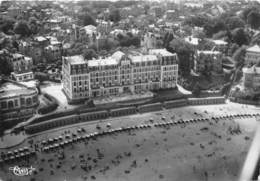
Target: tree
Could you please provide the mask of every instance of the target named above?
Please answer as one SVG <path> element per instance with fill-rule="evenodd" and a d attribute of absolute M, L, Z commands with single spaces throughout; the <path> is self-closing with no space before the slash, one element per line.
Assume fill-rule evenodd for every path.
<path fill-rule="evenodd" d="M 0 30 L 6 34 L 9 34 L 10 31 L 13 31 L 13 28 L 15 23 L 15 19 L 7 17 L 4 17 L 0 19 Z"/>
<path fill-rule="evenodd" d="M 228 53 L 229 55 L 233 55 L 234 53 L 239 47 L 236 43 L 232 43 L 229 49 L 228 48 Z"/>
<path fill-rule="evenodd" d="M 78 18 L 80 22 L 80 24 L 84 25 L 82 26 L 92 25 L 96 26 L 96 21 L 93 16 L 92 16 L 88 13 L 81 13 L 78 17 Z"/>
<path fill-rule="evenodd" d="M 208 23 L 204 25 L 204 30 L 206 34 L 208 37 L 212 37 L 212 35 L 219 32 L 220 31 L 226 30 L 226 26 L 224 21 L 222 20 L 224 19 L 219 18 L 215 18 L 213 19 L 209 19 Z"/>
<path fill-rule="evenodd" d="M 194 54 L 194 47 L 186 42 L 180 39 L 173 39 L 170 43 L 168 49 L 170 52 L 177 53 L 179 60 L 179 64 L 180 72 L 184 75 L 189 74 L 190 70 L 190 69 L 192 58 Z"/>
<path fill-rule="evenodd" d="M 31 31 L 33 34 L 37 34 L 39 32 L 39 28 L 37 23 L 37 19 L 34 17 L 30 17 L 28 23 L 29 26 Z"/>
<path fill-rule="evenodd" d="M 247 23 L 252 27 L 250 28 L 257 29 L 260 27 L 260 15 L 259 11 L 252 11 L 248 14 L 247 19 Z"/>
<path fill-rule="evenodd" d="M 173 40 L 174 36 L 172 33 L 167 32 L 164 37 L 163 40 L 163 46 L 167 48 L 169 47 L 171 41 Z"/>
<path fill-rule="evenodd" d="M 206 25 L 210 20 L 209 18 L 204 15 L 200 14 L 199 15 L 193 16 L 191 16 L 186 19 L 185 18 L 184 24 L 186 24 L 192 26 L 202 27 Z"/>
<path fill-rule="evenodd" d="M 198 39 L 203 39 L 207 36 L 206 35 L 204 31 L 196 30 L 194 31 L 193 32 L 193 37 L 200 38 Z"/>
<path fill-rule="evenodd" d="M 146 16 L 148 13 L 149 8 L 150 10 L 150 6 L 147 4 L 145 4 L 144 9 Z"/>
<path fill-rule="evenodd" d="M 236 16 L 232 16 L 234 17 L 229 17 L 225 19 L 225 23 L 229 30 L 232 30 L 238 28 L 243 28 L 245 26 L 245 22 L 240 18 Z"/>
<path fill-rule="evenodd" d="M 249 42 L 249 35 L 243 30 L 245 29 L 239 28 L 237 29 L 236 29 L 232 32 L 232 36 L 233 42 L 239 45 L 239 46 L 243 45 L 247 45 Z"/>
<path fill-rule="evenodd" d="M 203 40 L 199 41 L 198 48 L 200 50 L 212 50 L 212 48 L 216 45 L 211 41 L 210 41 L 207 39 L 201 39 Z"/>
<path fill-rule="evenodd" d="M 9 53 L 5 50 L 3 50 L 3 52 L 0 57 L 0 75 L 10 75 L 10 74 L 13 70 L 10 60 L 8 57 L 9 57 Z"/>
<path fill-rule="evenodd" d="M 83 51 L 83 55 L 85 59 L 90 60 L 93 58 L 97 58 L 97 55 L 95 50 L 91 49 L 86 49 Z"/>
<path fill-rule="evenodd" d="M 247 22 L 248 15 L 253 11 L 257 11 L 255 12 L 259 11 L 259 7 L 255 6 L 249 6 L 245 8 L 241 14 L 241 18 L 246 22 Z"/>
<path fill-rule="evenodd" d="M 199 96 L 201 92 L 201 88 L 198 82 L 193 86 L 192 93 L 193 95 L 197 97 Z"/>
<path fill-rule="evenodd" d="M 109 15 L 109 19 L 114 22 L 116 22 L 120 21 L 121 17 L 119 9 L 115 9 L 111 10 L 111 11 Z"/>
<path fill-rule="evenodd" d="M 21 20 L 23 21 L 20 21 L 15 25 L 14 30 L 15 33 L 20 35 L 23 36 L 29 36 L 31 33 L 30 29 L 27 23 L 28 22 Z"/>
<path fill-rule="evenodd" d="M 212 37 L 214 40 L 215 38 L 215 40 L 224 38 L 227 34 L 227 31 L 219 31 L 219 32 L 214 34 Z"/>
<path fill-rule="evenodd" d="M 128 47 L 133 46 L 139 47 L 140 45 L 141 40 L 140 39 L 138 36 L 132 34 L 132 33 L 129 32 L 124 35 L 120 34 L 120 36 L 118 36 L 118 38 L 120 46 L 124 47 Z"/>
<path fill-rule="evenodd" d="M 236 67 L 238 67 L 244 64 L 244 60 L 246 52 L 246 46 L 243 46 L 241 47 L 235 51 L 232 57 L 233 59 L 236 63 Z"/>

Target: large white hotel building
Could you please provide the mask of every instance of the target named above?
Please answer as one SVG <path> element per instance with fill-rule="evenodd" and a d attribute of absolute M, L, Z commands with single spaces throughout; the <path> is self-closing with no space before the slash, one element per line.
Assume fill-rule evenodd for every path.
<path fill-rule="evenodd" d="M 120 51 L 115 52 L 112 56 L 100 59 L 86 60 L 80 55 L 68 57 L 63 57 L 62 75 L 63 90 L 67 97 L 69 102 L 76 102 L 91 98 L 102 96 L 114 95 L 128 92 L 137 93 L 142 91 L 164 89 L 176 87 L 178 74 L 178 59 L 176 54 L 173 54 L 164 49 L 151 49 L 148 54 L 144 55 L 140 54 L 132 54 L 127 55 Z"/>

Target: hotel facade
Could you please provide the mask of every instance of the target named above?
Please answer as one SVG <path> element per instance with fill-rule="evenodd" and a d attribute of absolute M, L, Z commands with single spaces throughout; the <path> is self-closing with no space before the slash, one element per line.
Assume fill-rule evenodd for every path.
<path fill-rule="evenodd" d="M 85 60 L 81 55 L 68 57 L 63 57 L 62 75 L 63 90 L 68 99 L 71 103 L 93 98 L 97 97 L 121 94 L 122 93 L 138 93 L 143 91 L 175 88 L 177 83 L 178 73 L 177 55 L 169 52 L 164 49 L 151 49 L 147 55 L 138 54 L 132 55 L 127 55 L 119 51 L 115 53 L 111 56 L 103 59 Z"/>

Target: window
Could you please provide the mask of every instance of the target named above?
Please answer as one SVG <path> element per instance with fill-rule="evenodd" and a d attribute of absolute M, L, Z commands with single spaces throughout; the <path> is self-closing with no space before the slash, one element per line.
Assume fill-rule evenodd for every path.
<path fill-rule="evenodd" d="M 32 102 L 31 98 L 27 98 L 26 101 L 26 105 L 31 105 L 32 103 Z"/>
<path fill-rule="evenodd" d="M 1 102 L 1 108 L 5 109 L 6 107 L 7 109 L 7 104 L 4 100 L 4 102 Z"/>
<path fill-rule="evenodd" d="M 35 96 L 34 95 L 33 100 L 34 103 L 37 102 L 37 96 Z"/>
<path fill-rule="evenodd" d="M 21 98 L 21 105 L 24 105 L 25 103 L 25 99 L 23 98 Z"/>
<path fill-rule="evenodd" d="M 18 100 L 15 100 L 15 107 L 19 106 L 18 105 Z"/>

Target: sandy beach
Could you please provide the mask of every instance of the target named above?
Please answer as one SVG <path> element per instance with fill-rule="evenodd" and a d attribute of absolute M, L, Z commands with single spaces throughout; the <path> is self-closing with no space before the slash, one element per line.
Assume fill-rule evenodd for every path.
<path fill-rule="evenodd" d="M 153 127 L 146 129 L 131 130 L 130 132 L 123 132 L 99 137 L 95 140 L 83 141 L 66 146 L 64 149 L 60 148 L 49 153 L 37 152 L 37 156 L 27 161 L 20 161 L 16 163 L 6 164 L 0 170 L 0 177 L 4 180 L 22 180 L 75 181 L 88 180 L 113 181 L 117 180 L 124 181 L 135 181 L 139 180 L 146 181 L 169 180 L 188 180 L 196 181 L 209 180 L 213 181 L 222 180 L 237 180 L 238 177 L 253 137 L 257 122 L 255 117 L 250 118 L 242 118 L 222 119 L 218 121 L 200 122 L 196 123 L 175 125 L 167 127 Z M 49 131 L 35 136 L 31 139 L 34 143 L 38 143 L 44 139 L 53 138 L 61 135 L 64 136 L 64 131 L 70 130 L 70 133 L 77 133 L 76 129 L 85 128 L 87 134 L 97 131 L 101 131 L 96 128 L 97 123 L 101 128 L 101 130 L 109 130 L 106 126 L 108 122 L 111 123 L 111 129 L 123 126 L 128 126 L 168 121 L 185 120 L 196 118 L 210 118 L 214 116 L 220 116 L 234 114 L 247 114 L 260 113 L 258 108 L 251 106 L 247 106 L 230 103 L 223 105 L 190 106 L 157 112 L 142 114 L 138 114 L 130 116 L 104 120 L 93 123 L 86 123 L 78 125 L 74 125 Z M 29 176 L 19 177 L 14 175 L 8 170 L 10 166 L 14 165 L 25 166 L 32 166 L 37 170 L 33 175 Z M 230 129 L 238 128 L 238 124 L 241 132 L 231 134 Z M 21 146 L 28 146 L 28 141 L 25 141 Z M 78 133 L 78 135 L 83 135 L 83 133 Z"/>

